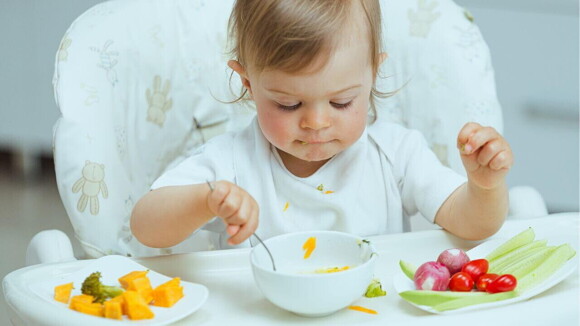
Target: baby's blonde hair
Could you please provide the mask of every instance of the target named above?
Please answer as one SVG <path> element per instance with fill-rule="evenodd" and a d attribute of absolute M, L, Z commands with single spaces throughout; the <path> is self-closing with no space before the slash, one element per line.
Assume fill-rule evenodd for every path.
<path fill-rule="evenodd" d="M 381 16 L 379 0 L 236 0 L 229 22 L 229 36 L 232 48 L 230 54 L 247 70 L 249 66 L 258 73 L 266 69 L 273 69 L 291 73 L 298 72 L 314 64 L 320 56 L 329 56 L 338 42 L 340 32 L 352 22 L 353 5 L 359 2 L 365 15 L 366 27 L 369 39 L 370 61 L 373 71 L 373 76 L 377 76 L 380 63 L 382 33 L 381 26 Z M 392 93 L 383 93 L 378 91 L 373 83 L 370 99 L 370 106 L 373 120 L 376 116 L 375 97 L 388 97 Z M 242 93 L 234 102 L 246 99 L 247 90 L 242 87 Z"/>

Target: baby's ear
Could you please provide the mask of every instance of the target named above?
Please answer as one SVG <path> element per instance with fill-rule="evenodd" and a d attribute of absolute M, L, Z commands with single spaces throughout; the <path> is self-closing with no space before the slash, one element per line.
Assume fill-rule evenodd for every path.
<path fill-rule="evenodd" d="M 228 66 L 233 70 L 240 76 L 242 83 L 242 84 L 250 93 L 251 95 L 251 85 L 245 69 L 244 68 L 238 61 L 234 60 L 229 60 L 228 62 Z"/>
<path fill-rule="evenodd" d="M 388 58 L 388 54 L 385 52 L 383 52 L 379 54 L 379 66 Z"/>

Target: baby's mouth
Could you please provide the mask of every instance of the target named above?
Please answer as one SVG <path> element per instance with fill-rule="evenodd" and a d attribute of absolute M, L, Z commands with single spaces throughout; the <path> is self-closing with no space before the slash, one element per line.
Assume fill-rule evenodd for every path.
<path fill-rule="evenodd" d="M 331 141 L 314 140 L 308 141 L 302 140 L 298 140 L 298 142 L 302 145 L 310 145 L 325 144 L 331 142 Z"/>

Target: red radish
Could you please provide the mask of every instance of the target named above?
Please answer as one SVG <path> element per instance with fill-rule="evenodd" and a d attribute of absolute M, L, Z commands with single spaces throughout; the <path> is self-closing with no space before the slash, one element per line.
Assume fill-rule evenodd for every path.
<path fill-rule="evenodd" d="M 462 250 L 457 248 L 452 249 L 448 249 L 442 252 L 438 257 L 437 262 L 441 263 L 446 266 L 449 270 L 450 274 L 453 275 L 461 270 L 463 266 L 471 260 L 466 253 Z"/>
<path fill-rule="evenodd" d="M 450 275 L 451 277 L 449 270 L 442 264 L 438 262 L 431 261 L 423 264 L 417 269 L 414 275 L 414 282 L 416 289 L 421 290 L 446 291 L 449 283 Z"/>

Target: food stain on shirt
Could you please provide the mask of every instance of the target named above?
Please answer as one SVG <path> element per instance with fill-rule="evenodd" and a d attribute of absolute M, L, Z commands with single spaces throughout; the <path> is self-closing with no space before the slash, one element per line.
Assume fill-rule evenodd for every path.
<path fill-rule="evenodd" d="M 289 202 L 286 202 L 283 209 L 283 212 L 286 212 L 289 207 Z"/>
<path fill-rule="evenodd" d="M 326 190 L 325 192 L 324 188 L 324 185 L 322 184 L 320 184 L 316 189 L 324 194 L 331 194 L 335 192 L 331 190 Z"/>

